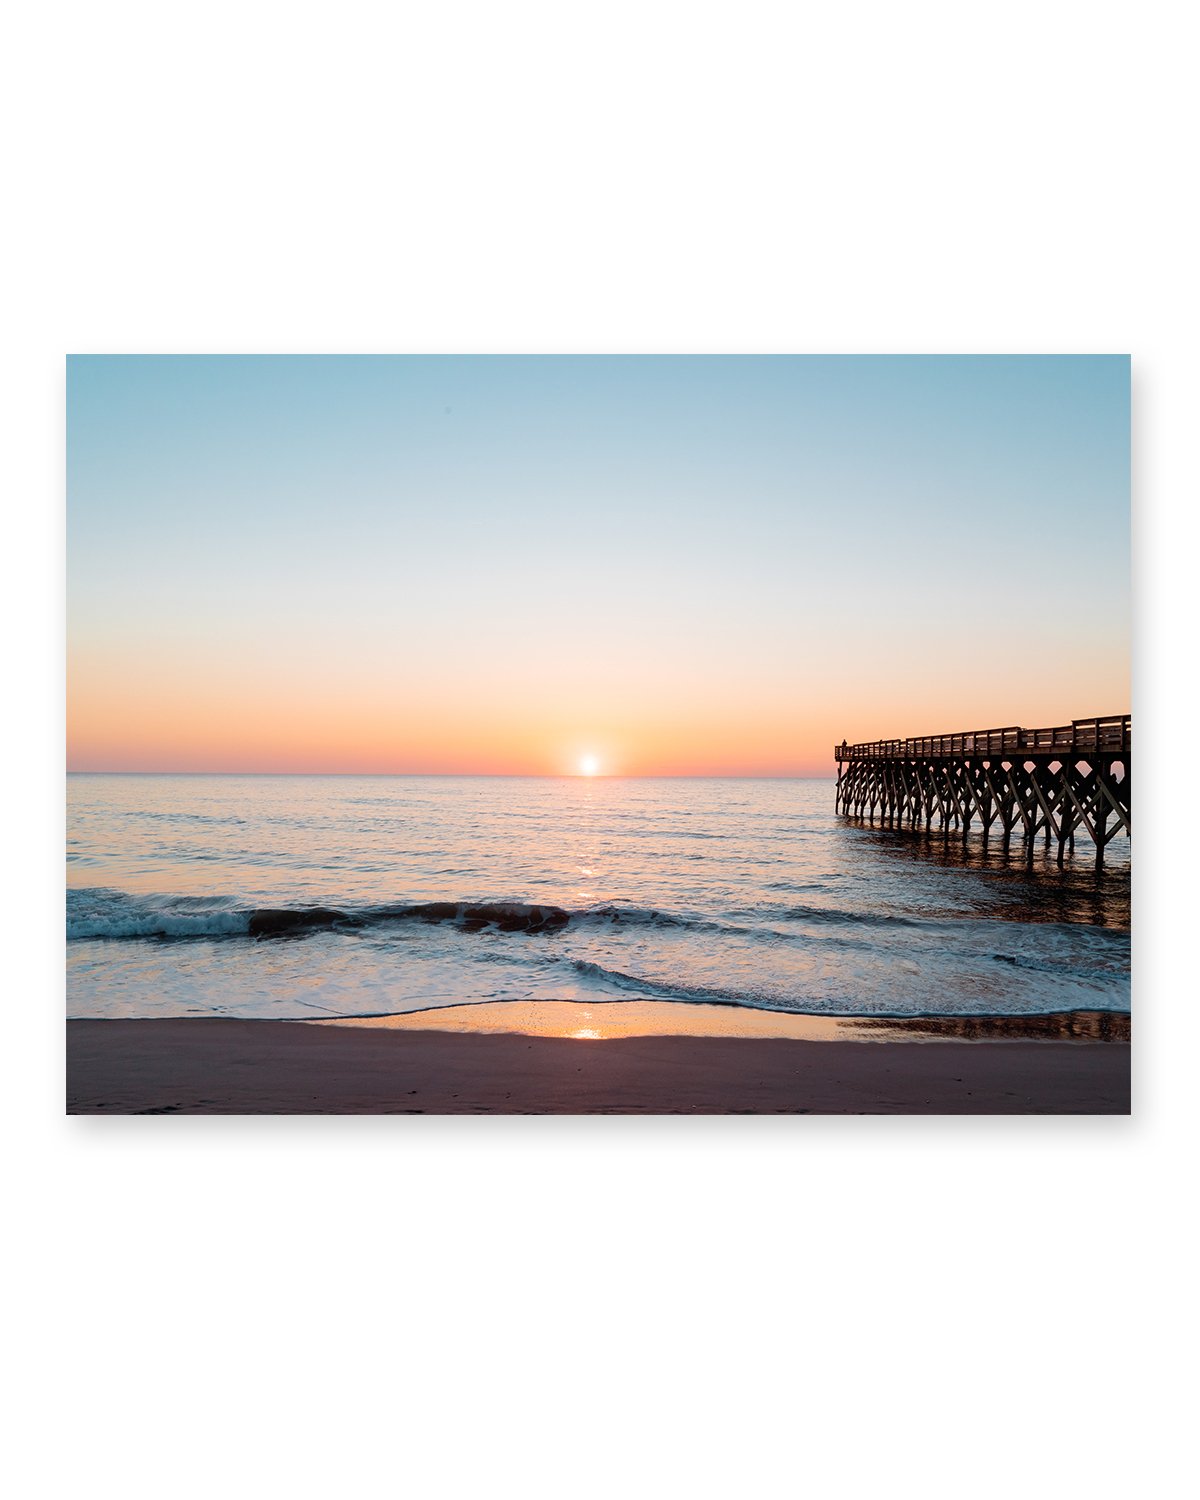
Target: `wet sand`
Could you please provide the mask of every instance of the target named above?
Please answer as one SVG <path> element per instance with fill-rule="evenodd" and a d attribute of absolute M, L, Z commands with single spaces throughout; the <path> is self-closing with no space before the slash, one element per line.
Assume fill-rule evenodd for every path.
<path fill-rule="evenodd" d="M 605 1038 L 576 1033 L 432 1029 L 447 1020 L 445 1011 L 360 1024 L 199 1019 L 77 1020 L 67 1022 L 67 1112 L 74 1114 L 181 1113 L 251 1114 L 542 1113 L 550 1114 L 789 1113 L 870 1114 L 1126 1114 L 1130 1108 L 1130 1047 L 1128 1041 L 1064 1040 L 1061 1017 L 1040 1036 L 982 1040 L 909 1038 L 891 1022 L 884 1041 L 864 1030 L 827 1036 L 678 1033 L 686 1023 L 677 1013 L 674 1034 L 620 1032 Z M 722 1024 L 710 1015 L 690 1018 L 698 1028 Z M 726 1008 L 701 1005 L 685 1009 L 711 1013 Z"/>
<path fill-rule="evenodd" d="M 323 1019 L 309 1024 L 390 1030 L 430 1030 L 460 1032 L 498 1032 L 592 1040 L 640 1036 L 684 1036 L 788 1038 L 810 1041 L 913 1041 L 1054 1039 L 1129 1042 L 1131 1030 L 1129 1014 L 1099 1011 L 1059 1012 L 1022 1016 L 845 1017 L 756 1009 L 734 1004 L 642 1000 L 589 1002 L 554 1000 L 467 1003 L 383 1016 Z"/>

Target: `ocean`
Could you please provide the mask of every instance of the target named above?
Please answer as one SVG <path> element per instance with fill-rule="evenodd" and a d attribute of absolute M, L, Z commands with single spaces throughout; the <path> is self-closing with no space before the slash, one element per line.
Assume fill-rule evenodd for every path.
<path fill-rule="evenodd" d="M 1030 870 L 1017 840 L 1006 859 L 997 842 L 858 824 L 834 816 L 831 780 L 72 774 L 67 785 L 67 1012 L 70 1017 L 226 1016 L 276 1019 L 382 1015 L 476 1002 L 532 999 L 706 1001 L 769 1010 L 844 1016 L 1026 1015 L 1068 1010 L 1130 1010 L 1130 868 L 1128 840 L 1114 840 L 1098 873 L 1086 838 L 1063 870 L 1039 844 Z"/>

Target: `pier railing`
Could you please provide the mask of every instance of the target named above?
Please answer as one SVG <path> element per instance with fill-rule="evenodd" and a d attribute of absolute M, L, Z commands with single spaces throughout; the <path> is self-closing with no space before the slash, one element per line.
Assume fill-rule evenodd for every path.
<path fill-rule="evenodd" d="M 1111 753 L 1131 750 L 1131 714 L 1072 720 L 1069 724 L 1050 728 L 1028 729 L 1017 726 L 895 740 L 886 740 L 850 745 L 844 743 L 833 748 L 837 762 L 848 760 L 949 756 L 992 756 L 1008 752 L 1065 750 L 1073 752 L 1100 751 Z"/>

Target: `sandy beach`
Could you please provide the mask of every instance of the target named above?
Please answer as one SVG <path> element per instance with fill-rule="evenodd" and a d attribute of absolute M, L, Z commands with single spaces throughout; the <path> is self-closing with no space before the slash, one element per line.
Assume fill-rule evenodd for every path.
<path fill-rule="evenodd" d="M 777 1018 L 785 1034 L 769 1034 L 771 1021 L 750 1015 L 751 1034 L 737 1034 L 738 1015 L 714 1017 L 715 1006 L 673 1006 L 672 1034 L 655 1033 L 654 1021 L 614 1015 L 597 1025 L 595 1013 L 619 1008 L 599 1006 L 585 1026 L 578 1014 L 527 1015 L 524 1030 L 490 1030 L 475 1006 L 350 1024 L 204 1019 L 72 1020 L 67 1022 L 66 1103 L 69 1114 L 188 1113 L 239 1114 L 468 1114 L 472 1113 L 605 1114 L 745 1113 L 1124 1114 L 1130 1111 L 1130 1050 L 1127 1018 L 1034 1017 L 1035 1026 L 971 1022 L 976 1039 L 967 1040 L 942 1023 L 887 1024 L 885 1030 L 790 1015 Z M 1064 1039 L 1120 1035 L 1124 1040 Z"/>

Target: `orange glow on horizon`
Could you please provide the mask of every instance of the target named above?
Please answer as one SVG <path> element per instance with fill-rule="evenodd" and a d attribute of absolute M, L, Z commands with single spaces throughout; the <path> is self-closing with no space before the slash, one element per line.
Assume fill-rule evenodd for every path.
<path fill-rule="evenodd" d="M 238 654 L 189 645 L 168 633 L 139 647 L 137 671 L 123 642 L 75 645 L 68 661 L 67 768 L 83 771 L 631 776 L 826 776 L 834 774 L 834 743 L 1017 724 L 1042 727 L 1090 714 L 1128 711 L 1128 649 L 1115 639 L 1073 668 L 1066 690 L 1052 673 L 1031 684 L 1020 653 L 997 652 L 990 672 L 960 670 L 953 654 L 978 655 L 979 641 L 968 632 L 943 647 L 946 675 L 911 676 L 900 646 L 881 639 L 872 660 L 856 650 L 856 670 L 849 670 L 842 644 L 831 637 L 794 662 L 745 652 L 698 667 L 681 653 L 632 651 L 580 664 L 570 641 L 493 657 L 472 647 L 360 659 L 347 649 L 340 655 L 311 636 Z"/>
<path fill-rule="evenodd" d="M 107 694 L 75 693 L 68 717 L 68 766 L 69 770 L 386 774 L 568 775 L 584 780 L 626 776 L 822 776 L 835 774 L 832 748 L 837 742 L 991 727 L 996 724 L 1050 725 L 1086 714 L 1128 711 L 1128 694 L 1098 690 L 1073 693 L 1069 703 L 1032 704 L 1029 712 L 1008 714 L 982 702 L 967 703 L 954 713 L 943 704 L 922 708 L 899 702 L 874 706 L 833 705 L 810 709 L 763 704 L 753 715 L 724 716 L 701 706 L 677 715 L 623 719 L 614 710 L 604 758 L 583 759 L 574 747 L 580 737 L 560 714 L 550 710 L 515 721 L 476 719 L 465 712 L 411 716 L 386 706 L 364 705 L 352 716 L 320 702 L 247 702 L 224 695 L 188 701 L 163 693 L 146 702 L 134 684 Z"/>

